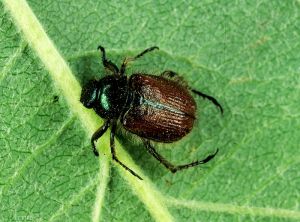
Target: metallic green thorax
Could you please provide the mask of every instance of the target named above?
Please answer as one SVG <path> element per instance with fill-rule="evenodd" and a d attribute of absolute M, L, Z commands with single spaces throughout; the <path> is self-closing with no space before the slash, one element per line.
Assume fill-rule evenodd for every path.
<path fill-rule="evenodd" d="M 93 86 L 97 92 L 97 95 L 94 103 L 94 107 L 93 107 L 97 114 L 101 116 L 102 118 L 109 119 L 117 118 L 120 114 L 127 100 L 127 80 L 126 76 L 122 77 L 106 76 L 99 81 Z"/>
<path fill-rule="evenodd" d="M 100 101 L 101 105 L 103 108 L 104 109 L 107 111 L 109 111 L 109 110 L 111 106 L 110 102 L 108 98 L 108 90 L 110 86 L 108 85 L 106 86 L 104 86 L 100 95 Z"/>

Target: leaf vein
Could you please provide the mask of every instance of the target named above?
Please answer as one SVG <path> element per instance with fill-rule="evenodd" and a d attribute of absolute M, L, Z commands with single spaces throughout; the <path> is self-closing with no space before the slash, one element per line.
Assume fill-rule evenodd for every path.
<path fill-rule="evenodd" d="M 0 83 L 6 77 L 9 72 L 13 67 L 15 64 L 17 60 L 22 54 L 22 53 L 26 46 L 27 45 L 25 41 L 22 40 L 19 46 L 15 52 L 8 58 L 6 63 L 2 69 L 0 73 Z"/>
<path fill-rule="evenodd" d="M 204 211 L 221 213 L 225 213 L 241 215 L 250 215 L 254 216 L 273 217 L 286 218 L 295 219 L 300 219 L 300 211 L 289 210 L 280 208 L 263 207 L 245 206 L 241 206 L 232 204 L 224 203 L 217 203 L 197 201 L 183 200 L 172 198 L 166 198 L 166 203 L 175 207 L 183 207 L 198 211 Z"/>
<path fill-rule="evenodd" d="M 76 119 L 75 116 L 72 116 L 64 122 L 59 130 L 50 138 L 44 143 L 41 145 L 35 148 L 33 152 L 31 154 L 22 164 L 17 167 L 16 168 L 15 172 L 12 175 L 8 180 L 5 186 L 4 185 L 0 191 L 0 196 L 5 193 L 9 186 L 11 186 L 16 182 L 19 177 L 23 175 L 24 172 L 27 168 L 35 159 L 38 155 L 42 154 L 43 150 L 48 147 L 51 143 L 55 142 L 57 138 L 61 135 L 70 124 Z"/>

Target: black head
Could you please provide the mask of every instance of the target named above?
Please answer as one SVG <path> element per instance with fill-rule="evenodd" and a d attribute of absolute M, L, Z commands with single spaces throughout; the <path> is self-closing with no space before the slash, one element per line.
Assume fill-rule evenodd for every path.
<path fill-rule="evenodd" d="M 127 78 L 125 77 L 106 76 L 99 80 L 100 81 L 94 80 L 91 81 L 83 87 L 81 95 L 80 102 L 87 108 L 93 108 L 96 112 L 99 115 L 103 118 L 110 119 L 119 117 L 126 103 L 128 91 L 127 82 Z"/>
<path fill-rule="evenodd" d="M 98 89 L 97 84 L 98 86 L 98 81 L 94 80 L 92 80 L 88 82 L 82 89 L 80 101 L 86 108 L 92 108 L 94 107 L 97 96 Z"/>

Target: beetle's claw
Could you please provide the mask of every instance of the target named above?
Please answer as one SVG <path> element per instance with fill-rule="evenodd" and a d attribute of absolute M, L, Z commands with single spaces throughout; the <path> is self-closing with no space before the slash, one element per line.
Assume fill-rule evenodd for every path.
<path fill-rule="evenodd" d="M 93 149 L 94 155 L 98 157 L 99 156 L 99 152 L 95 149 L 94 151 Z"/>

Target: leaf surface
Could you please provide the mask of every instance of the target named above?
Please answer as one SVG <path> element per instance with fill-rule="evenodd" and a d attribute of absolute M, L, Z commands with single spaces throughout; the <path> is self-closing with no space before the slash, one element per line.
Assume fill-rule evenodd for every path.
<path fill-rule="evenodd" d="M 0 221 L 169 221 L 300 221 L 299 199 L 300 135 L 299 101 L 300 85 L 299 1 L 245 1 L 237 3 L 222 1 L 207 1 L 183 3 L 179 1 L 132 1 L 128 3 L 84 1 L 28 1 L 29 6 L 24 8 L 25 1 L 6 0 L 0 3 L 0 103 L 0 213 Z M 215 159 L 203 166 L 172 174 L 147 153 L 138 139 L 119 131 L 117 151 L 119 157 L 143 175 L 144 180 L 140 182 L 115 164 L 110 168 L 110 162 L 108 134 L 99 140 L 98 146 L 102 155 L 99 161 L 91 154 L 90 136 L 102 122 L 94 113 L 83 108 L 79 102 L 80 86 L 92 78 L 100 78 L 106 74 L 96 49 L 99 44 L 105 46 L 109 58 L 119 65 L 125 56 L 133 56 L 148 47 L 158 45 L 161 51 L 154 52 L 131 64 L 126 73 L 143 72 L 158 74 L 168 69 L 178 72 L 194 88 L 216 97 L 225 110 L 223 117 L 209 101 L 197 98 L 199 117 L 192 133 L 177 143 L 166 145 L 155 144 L 159 152 L 172 162 L 180 164 L 203 158 L 219 148 L 219 152 Z"/>

